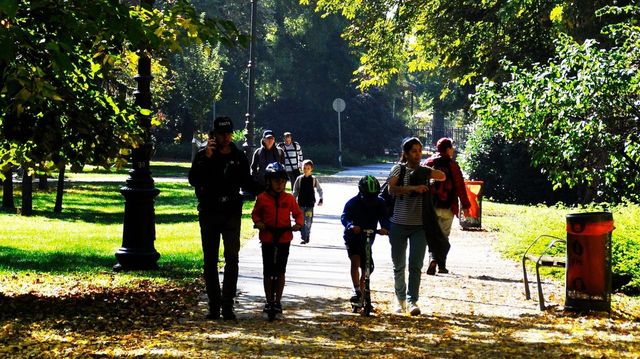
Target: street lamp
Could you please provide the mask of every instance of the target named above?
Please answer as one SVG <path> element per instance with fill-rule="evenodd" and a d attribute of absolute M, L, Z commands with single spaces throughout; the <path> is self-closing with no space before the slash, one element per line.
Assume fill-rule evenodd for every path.
<path fill-rule="evenodd" d="M 337 112 L 338 116 L 338 164 L 339 168 L 342 168 L 342 146 L 341 125 L 340 114 L 345 110 L 346 104 L 344 100 L 340 98 L 335 98 L 332 104 L 332 108 Z"/>
<path fill-rule="evenodd" d="M 252 158 L 254 145 L 254 119 L 255 115 L 254 111 L 255 93 L 255 76 L 256 62 L 255 58 L 256 38 L 256 34 L 257 0 L 251 0 L 251 8 L 250 23 L 251 29 L 249 51 L 248 74 L 247 110 L 245 117 L 245 142 L 242 146 L 248 159 Z"/>
<path fill-rule="evenodd" d="M 125 205 L 123 225 L 123 238 L 122 245 L 115 254 L 118 263 L 112 267 L 115 271 L 126 270 L 146 270 L 158 268 L 157 261 L 161 255 L 154 249 L 155 233 L 155 215 L 154 204 L 155 198 L 160 192 L 155 186 L 149 167 L 150 159 L 154 149 L 150 134 L 151 123 L 149 114 L 137 112 L 137 119 L 144 130 L 144 143 L 132 150 L 131 159 L 131 169 L 125 185 L 119 190 L 125 199 Z M 152 79 L 151 72 L 151 59 L 145 50 L 138 51 L 139 56 L 137 66 L 138 73 L 134 78 L 137 83 L 137 88 L 134 92 L 135 104 L 143 109 L 151 109 L 151 99 L 150 84 Z M 143 6 L 153 7 L 153 0 L 142 0 Z"/>

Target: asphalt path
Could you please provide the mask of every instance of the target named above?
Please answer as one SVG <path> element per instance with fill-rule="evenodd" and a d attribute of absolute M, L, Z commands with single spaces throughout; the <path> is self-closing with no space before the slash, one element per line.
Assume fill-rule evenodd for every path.
<path fill-rule="evenodd" d="M 324 309 L 335 310 L 332 306 L 305 305 L 305 303 L 314 303 L 321 302 L 323 298 L 329 301 L 347 301 L 351 294 L 352 286 L 349 272 L 350 264 L 342 237 L 343 229 L 340 219 L 345 203 L 358 193 L 357 181 L 361 176 L 369 174 L 386 179 L 392 164 L 377 164 L 348 169 L 330 176 L 318 178 L 324 193 L 324 205 L 315 207 L 309 244 L 301 244 L 300 233 L 295 233 L 290 252 L 286 276 L 286 284 L 283 296 L 283 304 L 286 316 L 307 317 L 324 314 Z M 257 236 L 246 243 L 241 250 L 240 255 L 237 306 L 238 318 L 259 316 L 265 300 L 264 296 L 261 249 Z M 390 246 L 387 237 L 378 236 L 373 253 L 376 274 L 386 272 L 385 277 L 389 277 L 392 270 L 389 254 Z M 372 278 L 372 289 L 376 287 Z"/>
<path fill-rule="evenodd" d="M 328 178 L 321 179 L 324 195 L 324 206 L 316 206 L 310 243 L 302 245 L 299 234 L 295 233 L 290 252 L 282 303 L 286 318 L 311 318 L 315 316 L 343 314 L 350 309 L 348 300 L 352 293 L 352 286 L 349 272 L 350 264 L 342 237 L 343 229 L 339 219 L 346 201 L 357 194 L 357 180 L 361 175 L 370 174 L 385 179 L 392 164 L 383 164 L 348 169 Z M 522 271 L 518 263 L 502 259 L 492 248 L 496 238 L 491 233 L 484 231 L 462 231 L 456 219 L 450 238 L 452 246 L 448 260 L 449 274 L 425 275 L 426 263 L 423 269 L 420 304 L 424 314 L 447 313 L 482 313 L 486 315 L 509 316 L 531 315 L 539 313 L 536 301 L 523 298 Z M 261 251 L 257 236 L 247 242 L 240 251 L 238 290 L 236 309 L 239 319 L 259 318 L 265 300 L 264 296 Z M 377 236 L 373 249 L 375 270 L 371 277 L 372 296 L 377 315 L 391 312 L 394 303 L 393 276 L 390 245 L 387 236 Z M 545 283 L 547 292 L 558 296 L 561 290 L 552 283 Z M 202 311 L 206 311 L 206 297 L 201 300 Z"/>

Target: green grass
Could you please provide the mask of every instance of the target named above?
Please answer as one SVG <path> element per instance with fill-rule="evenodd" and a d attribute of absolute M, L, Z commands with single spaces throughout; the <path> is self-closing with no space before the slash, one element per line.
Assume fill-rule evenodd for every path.
<path fill-rule="evenodd" d="M 535 206 L 513 205 L 495 203 L 484 200 L 482 218 L 483 227 L 496 232 L 499 239 L 496 245 L 498 250 L 510 259 L 520 261 L 525 250 L 539 235 L 546 234 L 566 239 L 566 215 L 570 213 L 592 212 L 606 210 L 613 214 L 615 228 L 612 235 L 612 271 L 614 275 L 614 282 L 618 280 L 628 283 L 621 288 L 625 292 L 633 294 L 640 294 L 640 226 L 638 222 L 640 215 L 640 205 L 621 205 L 608 208 L 593 206 L 579 208 L 559 206 L 548 207 L 543 205 Z M 559 278 L 563 276 L 564 270 L 548 269 L 546 272 Z M 533 249 L 533 253 L 540 253 L 547 242 L 541 241 L 539 246 Z"/>
<path fill-rule="evenodd" d="M 34 214 L 30 217 L 24 217 L 17 214 L 0 213 L 0 273 L 10 274 L 29 272 L 60 274 L 108 273 L 116 262 L 114 253 L 122 244 L 122 225 L 124 202 L 119 190 L 122 184 L 97 183 L 81 184 L 77 183 L 66 188 L 63 204 L 63 214 L 53 214 L 55 191 L 39 192 L 35 190 L 33 200 Z M 161 270 L 153 272 L 139 272 L 140 276 L 194 279 L 201 273 L 202 257 L 199 227 L 197 219 L 196 200 L 193 190 L 186 182 L 176 183 L 155 183 L 160 192 L 155 205 L 156 236 L 155 248 L 161 255 L 159 262 Z M 253 203 L 249 202 L 244 205 L 242 239 L 246 240 L 254 235 L 249 216 Z M 16 189 L 16 206 L 20 208 L 20 191 Z"/>
<path fill-rule="evenodd" d="M 101 167 L 89 166 L 85 166 L 82 172 L 72 172 L 68 167 L 65 176 L 67 179 L 82 180 L 113 178 L 114 182 L 120 180 L 124 181 L 128 175 L 130 168 L 125 166 L 125 167 L 118 169 L 114 167 L 109 169 Z M 186 162 L 150 161 L 150 169 L 154 178 L 164 177 L 177 178 L 187 178 L 191 163 Z M 58 174 L 53 172 L 52 177 L 57 178 Z"/>

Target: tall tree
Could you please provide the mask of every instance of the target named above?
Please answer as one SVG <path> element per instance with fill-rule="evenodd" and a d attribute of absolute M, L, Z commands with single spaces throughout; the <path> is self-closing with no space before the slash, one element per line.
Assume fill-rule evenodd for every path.
<path fill-rule="evenodd" d="M 160 58 L 170 51 L 177 51 L 185 43 L 200 40 L 231 45 L 243 40 L 231 22 L 198 17 L 186 0 L 178 0 L 163 4 L 163 8 L 151 8 L 144 2 L 136 6 L 110 0 L 86 1 L 38 0 L 25 1 L 9 0 L 0 3 L 0 21 L 4 29 L 0 34 L 0 71 L 2 78 L 0 97 L 0 167 L 17 162 L 31 172 L 36 164 L 50 157 L 56 162 L 65 157 L 69 163 L 103 162 L 118 155 L 120 149 L 136 146 L 142 140 L 141 125 L 134 120 L 135 109 L 127 96 L 126 87 L 114 74 L 122 72 L 125 51 L 145 49 Z"/>
<path fill-rule="evenodd" d="M 173 55 L 169 64 L 168 76 L 173 86 L 167 95 L 169 101 L 161 110 L 166 116 L 166 122 L 161 124 L 162 130 L 169 132 L 172 139 L 181 134 L 181 140 L 191 140 L 194 131 L 205 131 L 211 128 L 212 120 L 209 114 L 215 101 L 220 100 L 220 89 L 222 84 L 223 72 L 221 63 L 223 59 L 218 48 L 213 48 L 204 44 L 187 46 L 180 54 Z"/>
<path fill-rule="evenodd" d="M 606 7 L 601 14 L 626 14 L 629 20 L 621 23 L 607 26 L 604 31 L 618 47 L 607 48 L 593 39 L 580 43 L 565 35 L 558 42 L 557 55 L 547 64 L 539 64 L 530 69 L 524 69 L 507 62 L 502 67 L 511 74 L 511 80 L 500 83 L 487 81 L 478 88 L 474 108 L 482 121 L 511 140 L 527 143 L 535 165 L 542 169 L 557 187 L 570 187 L 579 186 L 584 189 L 582 201 L 601 200 L 621 201 L 626 198 L 639 201 L 638 188 L 640 181 L 640 105 L 638 101 L 640 90 L 640 25 L 639 21 L 640 6 Z"/>

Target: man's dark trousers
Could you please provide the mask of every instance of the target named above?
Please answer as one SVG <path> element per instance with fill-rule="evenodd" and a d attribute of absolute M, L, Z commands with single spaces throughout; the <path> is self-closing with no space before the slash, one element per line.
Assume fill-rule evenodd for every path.
<path fill-rule="evenodd" d="M 230 214 L 215 212 L 201 212 L 199 214 L 199 219 L 204 259 L 204 274 L 207 294 L 209 301 L 209 307 L 211 312 L 217 311 L 222 305 L 222 308 L 232 308 L 236 292 L 238 276 L 238 262 L 240 246 L 240 234 L 241 214 Z M 218 274 L 218 257 L 221 235 L 223 240 L 225 261 L 222 294 L 222 299 Z"/>

